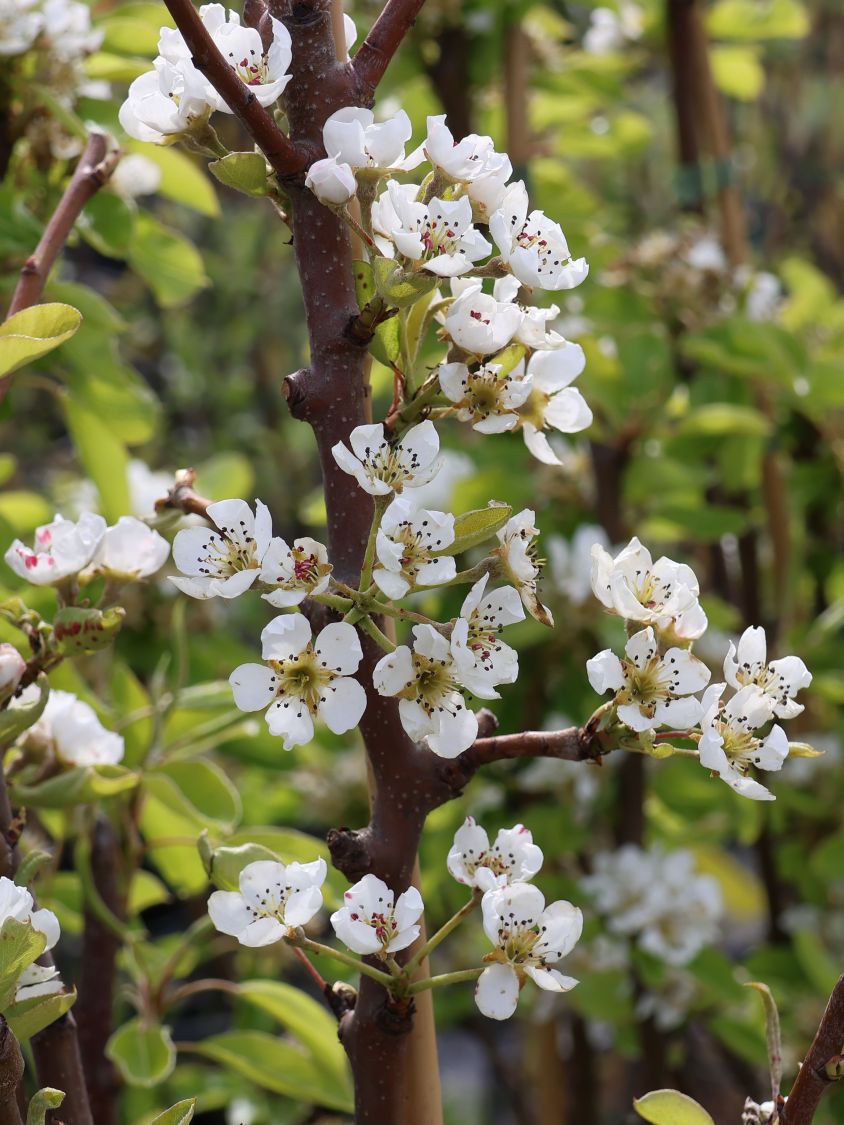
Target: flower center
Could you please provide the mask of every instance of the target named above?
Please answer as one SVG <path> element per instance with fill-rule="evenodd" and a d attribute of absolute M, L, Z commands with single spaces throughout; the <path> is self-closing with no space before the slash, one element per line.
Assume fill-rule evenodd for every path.
<path fill-rule="evenodd" d="M 270 661 L 270 666 L 277 672 L 276 695 L 286 695 L 300 699 L 312 714 L 316 714 L 325 687 L 334 678 L 334 673 L 321 663 L 310 645 L 302 653 L 282 661 Z"/>
<path fill-rule="evenodd" d="M 368 446 L 361 460 L 370 478 L 377 479 L 394 486 L 412 478 L 414 474 L 420 467 L 418 453 L 412 451 L 408 452 L 403 450 L 401 456 L 397 448 L 385 443 L 373 450 Z"/>
<path fill-rule="evenodd" d="M 254 49 L 250 49 L 248 55 L 237 62 L 230 61 L 235 57 L 233 52 L 229 52 L 230 66 L 246 85 L 251 86 L 263 85 L 271 81 L 268 69 L 266 56 L 258 56 Z"/>
<path fill-rule="evenodd" d="M 429 715 L 437 711 L 454 711 L 455 707 L 449 696 L 459 691 L 450 664 L 446 661 L 435 660 L 418 653 L 413 653 L 413 662 L 415 673 L 414 681 L 407 687 L 408 698 L 415 699 Z"/>

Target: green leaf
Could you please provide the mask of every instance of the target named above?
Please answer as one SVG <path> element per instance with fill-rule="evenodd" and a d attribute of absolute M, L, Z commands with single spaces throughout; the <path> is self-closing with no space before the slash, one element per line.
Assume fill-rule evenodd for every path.
<path fill-rule="evenodd" d="M 125 146 L 128 151 L 142 155 L 157 165 L 161 174 L 161 178 L 156 194 L 163 196 L 211 218 L 220 216 L 220 205 L 212 182 L 195 160 L 174 146 L 161 146 L 133 140 L 128 140 Z"/>
<path fill-rule="evenodd" d="M 271 1015 L 308 1049 L 320 1066 L 330 1075 L 341 1096 L 350 1096 L 351 1090 L 346 1054 L 338 1039 L 336 1020 L 327 1012 L 325 1007 L 302 991 L 287 983 L 271 980 L 255 980 L 242 983 L 238 990 L 241 998 Z"/>
<path fill-rule="evenodd" d="M 808 12 L 800 0 L 765 0 L 764 4 L 756 0 L 717 0 L 706 13 L 707 30 L 713 38 L 755 40 L 801 38 L 809 32 L 810 24 Z"/>
<path fill-rule="evenodd" d="M 149 694 L 137 676 L 123 661 L 113 661 L 110 683 L 110 700 L 115 711 L 121 718 L 119 729 L 124 739 L 125 749 L 123 763 L 130 768 L 138 766 L 143 762 L 150 747 L 154 730 L 154 718 L 149 712 L 151 703 Z"/>
<path fill-rule="evenodd" d="M 512 509 L 509 505 L 492 502 L 487 508 L 474 510 L 460 515 L 454 520 L 455 540 L 449 547 L 438 553 L 444 555 L 457 555 L 481 544 L 493 536 L 505 525 L 512 514 Z"/>
<path fill-rule="evenodd" d="M 159 223 L 146 212 L 142 212 L 137 216 L 128 256 L 129 264 L 140 274 L 150 287 L 158 303 L 165 308 L 175 307 L 185 303 L 209 283 L 199 251 L 189 240 Z"/>
<path fill-rule="evenodd" d="M 193 1119 L 196 1103 L 196 1098 L 191 1098 L 180 1101 L 161 1114 L 155 1117 L 150 1125 L 188 1125 Z"/>
<path fill-rule="evenodd" d="M 59 1108 L 64 1101 L 65 1093 L 60 1090 L 46 1087 L 39 1090 L 30 1100 L 27 1111 L 26 1125 L 45 1125 L 47 1111 Z"/>
<path fill-rule="evenodd" d="M 356 296 L 361 311 L 377 294 L 373 269 L 369 262 L 362 260 L 355 260 L 353 264 Z"/>
<path fill-rule="evenodd" d="M 39 688 L 39 698 L 33 703 L 10 707 L 0 712 L 0 748 L 11 745 L 19 736 L 39 719 L 45 708 L 49 695 L 49 683 L 45 674 L 40 674 L 37 681 Z"/>
<path fill-rule="evenodd" d="M 724 45 L 715 45 L 710 48 L 710 56 L 715 82 L 724 93 L 739 100 L 754 101 L 762 91 L 765 80 L 765 72 L 760 57 L 760 51 L 752 46 Z"/>
<path fill-rule="evenodd" d="M 210 824 L 225 832 L 231 831 L 239 820 L 242 812 L 238 791 L 220 767 L 205 759 L 195 758 L 167 763 L 145 774 L 144 787 L 161 802 L 182 817 L 195 820 L 199 830 Z"/>
<path fill-rule="evenodd" d="M 128 456 L 123 444 L 114 434 L 106 420 L 69 396 L 63 400 L 67 424 L 84 469 L 94 482 L 98 490 L 104 515 L 109 522 L 114 522 L 131 509 L 127 476 Z"/>
<path fill-rule="evenodd" d="M 138 784 L 139 776 L 121 765 L 97 765 L 85 767 L 75 767 L 36 784 L 12 784 L 15 800 L 22 804 L 45 809 L 56 809 L 67 808 L 78 804 L 91 803 L 131 791 Z"/>
<path fill-rule="evenodd" d="M 31 925 L 19 921 L 8 916 L 0 929 L 0 1012 L 5 1013 L 13 1003 L 18 980 L 22 972 L 38 958 L 46 947 L 46 936 Z"/>
<path fill-rule="evenodd" d="M 107 257 L 123 260 L 128 254 L 137 212 L 135 206 L 114 192 L 102 191 L 95 194 L 87 203 L 80 217 L 78 225 L 85 240 L 99 253 Z"/>
<path fill-rule="evenodd" d="M 150 907 L 168 902 L 171 897 L 169 892 L 160 879 L 151 872 L 139 868 L 132 877 L 128 898 L 128 910 L 131 915 L 139 914 Z"/>
<path fill-rule="evenodd" d="M 139 1018 L 134 1018 L 117 1030 L 108 1041 L 105 1050 L 107 1057 L 113 1061 L 127 1083 L 133 1086 L 154 1087 L 169 1077 L 175 1067 L 176 1055 L 169 1028 L 157 1025 L 145 1025 Z"/>
<path fill-rule="evenodd" d="M 378 293 L 391 305 L 401 308 L 411 305 L 436 288 L 438 279 L 433 275 L 422 272 L 415 274 L 406 274 L 393 259 L 382 257 L 375 257 L 372 262 L 373 276 Z"/>
<path fill-rule="evenodd" d="M 779 1093 L 782 1079 L 782 1041 L 779 1015 L 777 1005 L 770 988 L 763 982 L 754 981 L 746 983 L 746 987 L 752 988 L 760 994 L 764 1007 L 766 1022 L 766 1035 L 768 1050 L 768 1061 L 771 1084 L 775 1097 Z"/>
<path fill-rule="evenodd" d="M 341 1096 L 326 1083 L 324 1071 L 314 1059 L 296 1046 L 259 1031 L 231 1031 L 189 1046 L 190 1050 L 232 1070 L 269 1091 L 312 1104 L 351 1114 L 353 1103 L 350 1095 Z"/>
<path fill-rule="evenodd" d="M 79 329 L 82 319 L 81 313 L 71 306 L 59 303 L 47 303 L 33 306 L 14 315 L 0 325 L 0 377 L 5 375 L 47 354 L 72 336 Z"/>
<path fill-rule="evenodd" d="M 649 1093 L 638 1099 L 634 1099 L 633 1105 L 638 1115 L 652 1125 L 715 1125 L 711 1116 L 696 1101 L 684 1094 L 673 1090 L 657 1090 Z"/>
<path fill-rule="evenodd" d="M 5 1017 L 13 1032 L 19 1040 L 26 1040 L 54 1022 L 70 1010 L 76 999 L 76 989 L 68 991 L 29 998 L 12 1004 L 5 1013 Z"/>
<path fill-rule="evenodd" d="M 233 152 L 220 159 L 213 161 L 207 166 L 218 181 L 227 186 L 250 196 L 257 197 L 266 195 L 268 191 L 266 161 L 263 155 L 253 152 Z"/>
<path fill-rule="evenodd" d="M 771 423 L 761 412 L 751 407 L 722 402 L 706 404 L 693 408 L 681 421 L 678 427 L 678 432 L 681 436 L 722 437 L 726 435 L 767 436 L 771 428 Z"/>

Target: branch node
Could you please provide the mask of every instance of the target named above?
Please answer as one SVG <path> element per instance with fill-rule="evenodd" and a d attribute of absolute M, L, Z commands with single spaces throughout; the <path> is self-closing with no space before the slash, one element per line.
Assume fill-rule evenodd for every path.
<path fill-rule="evenodd" d="M 307 383 L 310 375 L 309 369 L 300 369 L 285 378 L 282 388 L 291 416 L 299 420 L 306 420 L 309 414 L 308 403 Z"/>
<path fill-rule="evenodd" d="M 325 1000 L 340 1023 L 346 1015 L 354 1010 L 357 999 L 357 992 L 352 986 L 341 980 L 333 984 L 327 983 L 323 992 Z"/>
<path fill-rule="evenodd" d="M 372 858 L 370 844 L 370 829 L 353 829 L 346 827 L 330 829 L 326 838 L 333 866 L 354 884 L 372 869 Z"/>

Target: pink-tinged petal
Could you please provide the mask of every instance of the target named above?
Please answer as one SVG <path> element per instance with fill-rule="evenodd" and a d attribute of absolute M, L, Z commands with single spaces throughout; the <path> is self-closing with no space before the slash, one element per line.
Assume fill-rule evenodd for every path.
<path fill-rule="evenodd" d="M 366 708 L 366 694 L 362 685 L 352 678 L 341 677 L 334 680 L 323 690 L 318 708 L 319 715 L 333 733 L 342 734 L 357 726 Z"/>
<path fill-rule="evenodd" d="M 248 663 L 239 666 L 230 674 L 229 681 L 233 691 L 236 706 L 241 710 L 247 712 L 261 710 L 270 705 L 276 696 L 278 679 L 273 670 L 262 664 Z"/>
<path fill-rule="evenodd" d="M 495 964 L 485 968 L 478 980 L 475 990 L 475 1001 L 482 1014 L 491 1019 L 505 1020 L 511 1017 L 516 1010 L 519 994 L 519 981 L 515 971 L 510 965 Z"/>

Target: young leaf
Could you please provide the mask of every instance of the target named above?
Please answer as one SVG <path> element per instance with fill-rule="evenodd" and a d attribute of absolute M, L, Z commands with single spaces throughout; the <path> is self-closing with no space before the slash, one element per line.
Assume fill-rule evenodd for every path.
<path fill-rule="evenodd" d="M 50 352 L 72 336 L 78 329 L 82 321 L 81 313 L 71 306 L 58 303 L 47 303 L 22 310 L 0 325 L 0 377 L 12 372 Z"/>
<path fill-rule="evenodd" d="M 209 283 L 200 253 L 194 244 L 176 232 L 162 225 L 145 212 L 141 212 L 137 217 L 129 249 L 128 259 L 131 266 L 140 274 L 150 287 L 159 305 L 168 309 L 183 304 Z"/>
<path fill-rule="evenodd" d="M 191 1098 L 180 1101 L 161 1114 L 155 1117 L 150 1125 L 188 1125 L 193 1119 L 197 1099 Z"/>
<path fill-rule="evenodd" d="M 85 767 L 75 767 L 35 784 L 20 784 L 14 787 L 15 800 L 22 804 L 44 809 L 60 809 L 83 803 L 90 803 L 130 791 L 138 784 L 138 775 L 120 765 L 98 765 Z"/>
<path fill-rule="evenodd" d="M 153 1087 L 168 1078 L 175 1066 L 176 1054 L 169 1028 L 158 1025 L 146 1025 L 136 1018 L 126 1023 L 113 1034 L 106 1045 L 105 1053 L 115 1064 L 127 1083 L 134 1086 Z"/>
<path fill-rule="evenodd" d="M 779 1094 L 782 1078 L 782 1042 L 779 1015 L 776 1002 L 770 989 L 765 983 L 755 981 L 746 983 L 746 987 L 752 988 L 760 994 L 764 1007 L 766 1022 L 766 1035 L 768 1054 L 768 1061 L 773 1101 L 776 1102 Z"/>
<path fill-rule="evenodd" d="M 633 1105 L 638 1115 L 652 1125 L 716 1125 L 707 1111 L 691 1098 L 681 1092 L 666 1089 L 651 1092 L 638 1099 L 634 1099 Z"/>
<path fill-rule="evenodd" d="M 29 1103 L 27 1111 L 26 1125 L 45 1125 L 47 1111 L 61 1107 L 65 1097 L 65 1092 L 53 1088 L 45 1087 L 34 1094 Z"/>
<path fill-rule="evenodd" d="M 76 999 L 76 989 L 65 992 L 61 992 L 28 998 L 12 1004 L 5 1013 L 5 1017 L 16 1037 L 22 1041 L 30 1038 L 54 1022 L 71 1009 Z"/>
<path fill-rule="evenodd" d="M 268 194 L 266 158 L 256 152 L 233 152 L 220 159 L 213 161 L 208 165 L 209 169 L 219 182 L 250 196 L 259 197 Z"/>
<path fill-rule="evenodd" d="M 512 509 L 509 505 L 492 502 L 487 508 L 474 510 L 457 516 L 454 524 L 455 536 L 454 542 L 447 548 L 439 553 L 445 555 L 457 555 L 481 544 L 494 536 L 498 530 L 504 526 L 512 514 Z"/>
<path fill-rule="evenodd" d="M 5 1013 L 13 1002 L 18 980 L 23 970 L 33 963 L 44 950 L 46 943 L 46 936 L 31 925 L 19 921 L 12 917 L 7 917 L 0 929 L 0 1012 Z"/>

